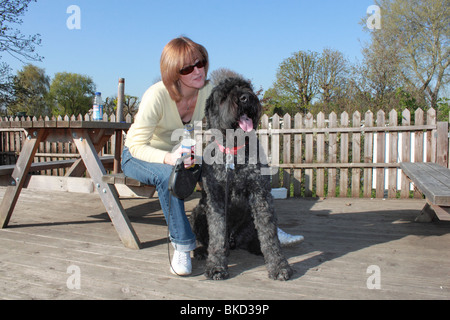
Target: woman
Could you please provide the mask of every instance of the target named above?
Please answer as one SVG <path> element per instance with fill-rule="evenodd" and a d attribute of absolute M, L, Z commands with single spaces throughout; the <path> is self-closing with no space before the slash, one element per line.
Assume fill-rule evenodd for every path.
<path fill-rule="evenodd" d="M 178 141 L 172 141 L 171 137 L 174 130 L 182 128 L 185 124 L 200 121 L 204 118 L 204 109 L 206 101 L 212 89 L 211 84 L 206 80 L 209 66 L 208 54 L 206 49 L 185 36 L 171 40 L 164 48 L 161 57 L 160 64 L 162 81 L 151 86 L 144 94 L 134 121 L 128 132 L 122 157 L 122 169 L 125 175 L 156 187 L 163 212 L 169 227 L 170 240 L 175 249 L 170 272 L 180 275 L 189 275 L 192 270 L 190 253 L 196 246 L 196 240 L 184 211 L 184 202 L 171 195 L 168 189 L 168 181 L 173 167 L 182 153 L 181 146 L 176 148 Z M 302 240 L 301 236 L 293 237 L 279 230 L 280 242 L 298 242 Z"/>

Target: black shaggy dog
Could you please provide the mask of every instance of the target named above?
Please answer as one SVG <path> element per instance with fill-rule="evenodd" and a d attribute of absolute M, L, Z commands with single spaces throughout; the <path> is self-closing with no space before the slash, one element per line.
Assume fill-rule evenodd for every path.
<path fill-rule="evenodd" d="M 202 172 L 203 191 L 201 200 L 191 215 L 191 226 L 201 246 L 195 250 L 194 257 L 201 259 L 207 257 L 205 276 L 210 279 L 219 280 L 229 278 L 227 259 L 229 249 L 240 248 L 255 254 L 260 254 L 264 256 L 270 279 L 288 280 L 293 272 L 287 261 L 281 253 L 280 244 L 277 234 L 277 226 L 270 186 L 270 177 L 262 172 L 268 166 L 261 163 L 259 156 L 252 156 L 252 150 L 260 150 L 254 129 L 257 127 L 261 114 L 261 106 L 249 82 L 239 78 L 228 78 L 215 87 L 207 101 L 205 112 L 207 123 L 207 130 L 211 129 L 212 134 L 215 140 L 205 149 Z M 233 138 L 231 146 L 226 136 L 230 132 L 240 133 L 245 138 L 244 142 L 239 142 L 239 138 Z"/>

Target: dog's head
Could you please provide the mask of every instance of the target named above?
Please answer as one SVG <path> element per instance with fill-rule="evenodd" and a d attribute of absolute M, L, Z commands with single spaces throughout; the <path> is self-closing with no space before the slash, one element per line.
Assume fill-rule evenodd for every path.
<path fill-rule="evenodd" d="M 236 129 L 240 128 L 246 132 L 250 131 L 257 128 L 262 112 L 262 108 L 258 98 L 255 94 L 250 83 L 240 78 L 227 78 L 214 88 L 206 103 L 205 114 L 207 122 L 207 129 L 218 129 L 222 131 L 229 129 Z"/>

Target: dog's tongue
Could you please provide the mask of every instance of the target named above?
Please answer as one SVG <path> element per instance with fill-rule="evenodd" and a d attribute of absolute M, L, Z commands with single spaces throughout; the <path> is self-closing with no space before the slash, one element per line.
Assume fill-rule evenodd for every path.
<path fill-rule="evenodd" d="M 241 129 L 245 132 L 249 132 L 249 131 L 253 130 L 253 123 L 251 119 L 245 114 L 244 115 L 240 117 L 239 121 L 239 125 Z"/>

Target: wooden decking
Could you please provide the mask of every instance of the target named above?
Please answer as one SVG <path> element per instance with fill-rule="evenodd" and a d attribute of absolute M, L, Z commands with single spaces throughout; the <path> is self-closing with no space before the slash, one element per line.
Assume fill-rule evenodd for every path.
<path fill-rule="evenodd" d="M 303 244 L 283 249 L 287 258 L 296 271 L 292 280 L 283 283 L 268 279 L 263 258 L 240 251 L 232 251 L 230 258 L 230 280 L 215 282 L 206 280 L 202 274 L 204 262 L 193 261 L 195 275 L 188 277 L 173 276 L 169 271 L 168 262 L 167 228 L 157 199 L 128 199 L 122 201 L 134 227 L 145 247 L 141 250 L 126 249 L 119 239 L 97 194 L 80 194 L 60 192 L 46 192 L 23 189 L 8 228 L 0 230 L 0 299 L 280 299 L 284 300 L 313 299 L 450 299 L 450 222 L 416 223 L 414 219 L 425 204 L 425 200 L 371 200 L 365 199 L 277 200 L 276 204 L 280 225 L 285 231 L 306 236 Z M 191 211 L 199 199 L 194 196 L 186 202 L 187 211 Z M 73 288 L 73 280 L 79 270 L 80 288 Z M 377 274 L 381 289 L 368 289 L 377 284 Z M 6 190 L 2 187 L 0 193 L 0 199 Z"/>

